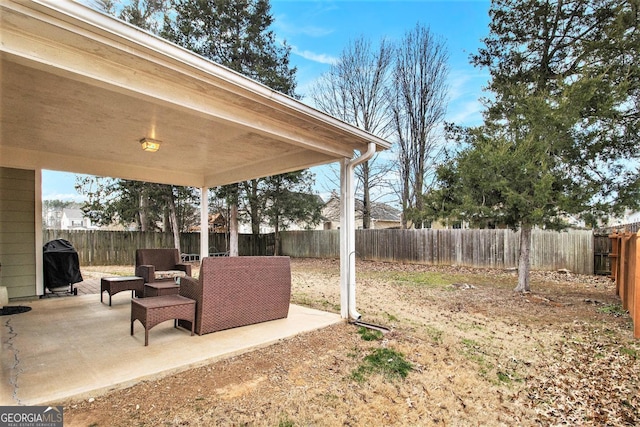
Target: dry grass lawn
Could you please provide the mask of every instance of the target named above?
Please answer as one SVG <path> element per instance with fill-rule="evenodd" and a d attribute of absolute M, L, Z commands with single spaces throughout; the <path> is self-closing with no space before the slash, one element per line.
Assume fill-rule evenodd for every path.
<path fill-rule="evenodd" d="M 65 425 L 72 426 L 392 426 L 535 426 L 540 425 L 627 426 L 640 424 L 639 370 L 640 343 L 633 339 L 631 319 L 621 308 L 612 282 L 608 278 L 554 273 L 532 272 L 532 294 L 521 295 L 513 292 L 518 277 L 506 271 L 358 262 L 357 304 L 364 321 L 389 327 L 392 332 L 378 337 L 345 323 L 284 341 L 264 349 L 158 380 L 143 383 L 90 400 L 65 402 Z M 336 260 L 293 260 L 293 303 L 339 313 L 339 266 Z"/>

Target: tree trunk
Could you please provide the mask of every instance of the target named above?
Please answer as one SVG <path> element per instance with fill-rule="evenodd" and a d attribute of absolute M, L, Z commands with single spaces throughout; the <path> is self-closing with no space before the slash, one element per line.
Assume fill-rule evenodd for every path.
<path fill-rule="evenodd" d="M 402 206 L 401 225 L 401 229 L 408 229 L 408 224 L 407 215 L 410 205 L 410 192 L 409 169 L 410 171 L 409 161 L 406 156 L 402 158 L 401 172 L 402 174 L 402 198 L 401 202 Z"/>
<path fill-rule="evenodd" d="M 169 189 L 170 193 L 168 195 L 169 220 L 173 234 L 174 242 L 174 246 L 181 254 L 180 231 L 177 216 L 175 201 L 173 191 L 173 187 L 170 186 Z"/>
<path fill-rule="evenodd" d="M 422 215 L 423 209 L 423 200 L 425 164 L 424 156 L 427 149 L 427 145 L 425 141 L 420 141 L 418 144 L 418 159 L 415 172 L 414 173 L 414 187 L 413 191 L 414 203 L 414 207 L 415 211 L 413 228 L 418 229 L 422 229 L 423 227 Z"/>
<path fill-rule="evenodd" d="M 362 165 L 363 193 L 363 198 L 362 219 L 363 223 L 362 228 L 365 229 L 371 229 L 371 208 L 370 191 L 369 172 L 370 174 L 369 165 L 369 161 L 365 161 Z"/>
<path fill-rule="evenodd" d="M 139 194 L 139 217 L 140 225 L 139 223 L 140 231 L 144 232 L 148 231 L 147 225 L 148 223 L 147 215 L 148 207 L 148 201 L 146 191 L 142 190 Z"/>
<path fill-rule="evenodd" d="M 238 256 L 238 207 L 237 203 L 233 203 L 230 205 L 229 232 L 229 256 Z"/>
<path fill-rule="evenodd" d="M 248 192 L 249 196 L 249 206 L 251 221 L 252 234 L 256 236 L 260 234 L 260 224 L 261 220 L 260 215 L 258 195 L 258 180 L 250 180 L 250 191 Z"/>
<path fill-rule="evenodd" d="M 518 284 L 514 291 L 519 292 L 530 292 L 530 250 L 531 244 L 532 226 L 527 224 L 528 225 L 522 225 L 520 235 L 520 249 L 518 271 Z"/>
<path fill-rule="evenodd" d="M 171 216 L 170 210 L 167 206 L 163 209 L 162 216 L 162 232 L 172 231 L 171 230 L 171 220 L 170 216 Z"/>
<path fill-rule="evenodd" d="M 277 218 L 275 222 L 274 233 L 274 256 L 278 256 L 279 254 L 280 233 L 279 232 L 279 218 Z"/>

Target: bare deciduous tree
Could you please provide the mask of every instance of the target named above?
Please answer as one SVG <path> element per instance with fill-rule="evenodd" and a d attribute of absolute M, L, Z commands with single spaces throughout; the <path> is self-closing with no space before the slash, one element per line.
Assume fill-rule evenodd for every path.
<path fill-rule="evenodd" d="M 311 96 L 318 108 L 333 116 L 380 137 L 387 138 L 392 130 L 392 117 L 388 93 L 390 86 L 390 76 L 393 57 L 393 48 L 384 38 L 375 51 L 370 42 L 362 37 L 351 42 L 345 47 L 337 61 L 312 89 Z M 363 205 L 363 228 L 370 228 L 371 189 L 380 184 L 388 171 L 388 166 L 375 159 L 364 163 L 355 170 Z"/>
<path fill-rule="evenodd" d="M 438 130 L 445 116 L 447 99 L 448 53 L 445 43 L 432 34 L 429 29 L 418 25 L 407 34 L 397 48 L 394 72 L 393 113 L 397 140 L 398 170 L 400 176 L 399 191 L 403 213 L 402 226 L 406 229 L 410 220 L 415 228 L 421 228 L 422 197 L 426 189 L 425 181 L 435 174 L 435 167 L 442 155 L 443 149 Z"/>

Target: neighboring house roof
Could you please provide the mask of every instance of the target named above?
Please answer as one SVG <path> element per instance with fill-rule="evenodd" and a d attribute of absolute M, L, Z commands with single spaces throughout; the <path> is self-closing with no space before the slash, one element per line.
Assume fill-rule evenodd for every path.
<path fill-rule="evenodd" d="M 0 165 L 26 169 L 48 169 L 194 187 L 210 187 L 297 170 L 354 157 L 354 151 L 364 152 L 372 142 L 379 150 L 389 148 L 390 143 L 178 46 L 126 23 L 70 0 L 40 0 L 36 1 L 2 0 L 0 4 L 1 78 L 3 106 L 0 110 Z M 154 153 L 143 152 L 139 141 L 145 137 L 160 140 L 160 149 Z"/>
<path fill-rule="evenodd" d="M 210 230 L 217 231 L 224 231 L 226 228 L 227 222 L 225 218 L 221 213 L 217 212 L 218 213 L 213 213 L 208 215 L 208 226 Z M 191 232 L 200 231 L 201 227 L 200 224 L 190 227 L 189 230 Z"/>
<path fill-rule="evenodd" d="M 372 202 L 371 207 L 371 217 L 376 220 L 381 221 L 399 222 L 401 219 L 401 211 L 387 204 L 375 202 Z M 362 202 L 357 199 L 355 204 L 356 208 L 356 212 L 360 212 L 362 209 Z"/>
<path fill-rule="evenodd" d="M 78 221 L 82 221 L 84 218 L 84 214 L 81 209 L 65 208 L 64 208 L 61 214 L 69 220 Z"/>
<path fill-rule="evenodd" d="M 378 221 L 399 222 L 401 219 L 401 211 L 385 203 L 371 202 L 370 215 L 371 219 Z M 333 193 L 323 208 L 323 215 L 326 220 L 335 221 L 340 221 L 340 199 L 338 195 Z M 362 218 L 363 206 L 362 200 L 355 199 L 356 218 Z"/>
<path fill-rule="evenodd" d="M 91 222 L 81 209 L 75 208 L 64 208 L 62 211 L 62 217 L 59 225 L 61 229 L 96 229 L 97 227 L 91 226 Z"/>

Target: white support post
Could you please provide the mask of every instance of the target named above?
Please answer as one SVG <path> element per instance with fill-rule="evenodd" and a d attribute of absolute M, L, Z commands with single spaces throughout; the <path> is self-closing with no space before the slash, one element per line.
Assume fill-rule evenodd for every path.
<path fill-rule="evenodd" d="M 341 317 L 348 320 L 350 271 L 351 271 L 349 254 L 350 240 L 350 230 L 348 222 L 349 212 L 349 195 L 351 192 L 348 176 L 349 172 L 348 164 L 350 160 L 345 158 L 340 162 L 340 201 L 341 205 L 340 214 L 340 295 Z"/>
<path fill-rule="evenodd" d="M 356 309 L 356 270 L 355 231 L 355 200 L 354 167 L 368 160 L 374 156 L 376 148 L 375 143 L 369 143 L 367 151 L 357 158 L 351 159 L 343 159 L 341 163 L 341 204 L 340 257 L 341 313 L 342 318 L 353 320 L 359 320 L 361 316 Z"/>
<path fill-rule="evenodd" d="M 43 243 L 43 230 L 42 225 L 43 221 L 42 214 L 42 170 L 39 166 L 35 171 L 35 243 L 36 291 L 36 295 L 42 296 L 45 292 L 44 287 Z"/>
<path fill-rule="evenodd" d="M 200 260 L 208 256 L 209 250 L 209 239 L 208 216 L 208 187 L 200 187 L 200 198 L 201 202 L 200 217 L 201 224 L 200 231 Z"/>

